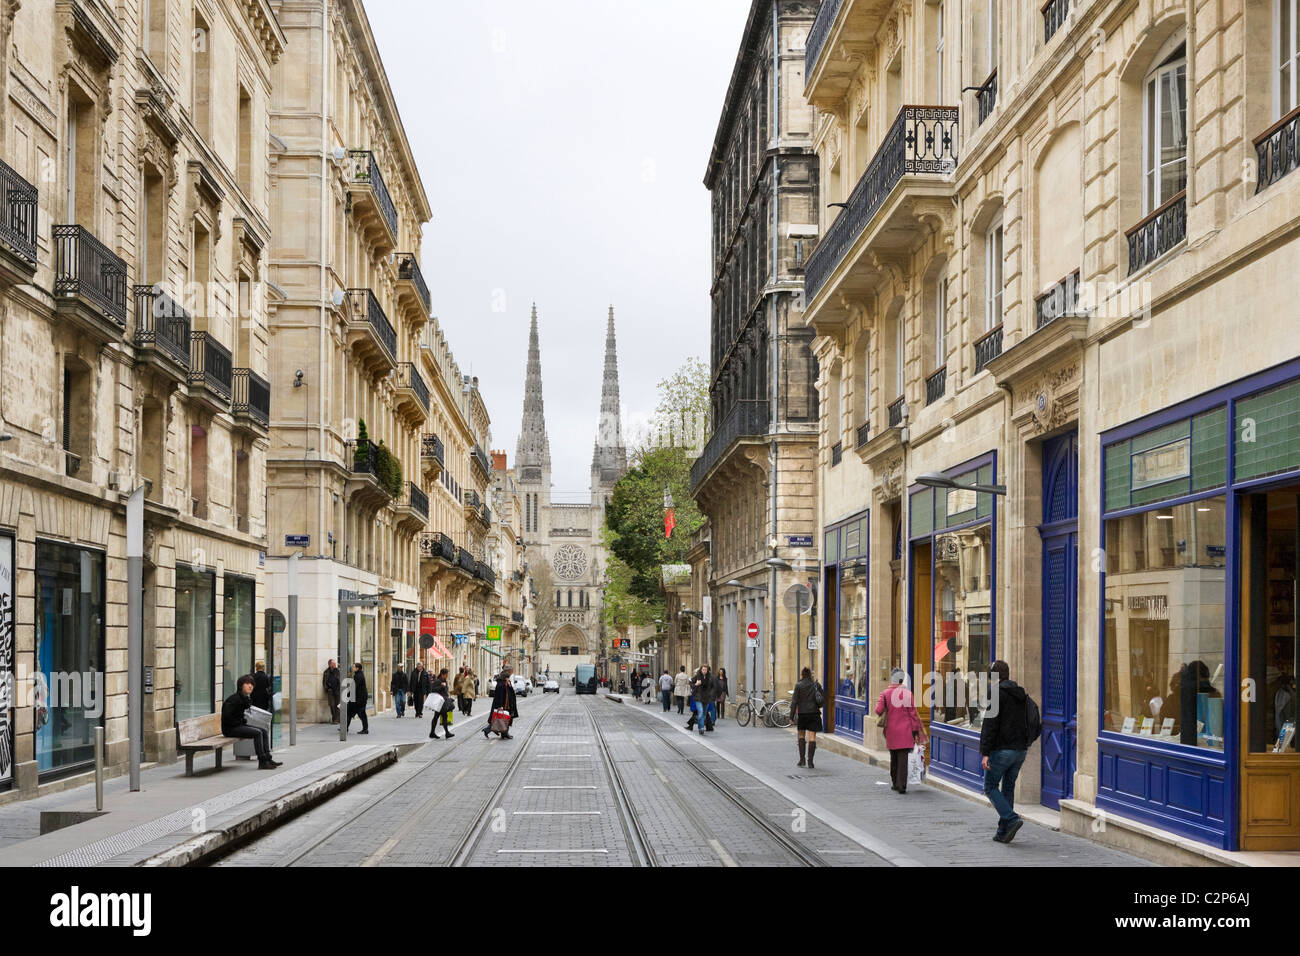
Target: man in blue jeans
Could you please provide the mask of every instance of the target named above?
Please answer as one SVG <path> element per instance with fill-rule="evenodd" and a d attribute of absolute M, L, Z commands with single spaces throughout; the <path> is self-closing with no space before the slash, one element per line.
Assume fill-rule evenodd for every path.
<path fill-rule="evenodd" d="M 674 682 L 673 678 L 666 668 L 664 672 L 659 679 L 659 686 L 663 709 L 663 712 L 669 712 L 671 707 L 672 693 Z"/>
<path fill-rule="evenodd" d="M 985 716 L 982 723 L 980 745 L 984 775 L 984 792 L 1000 815 L 994 841 L 1009 844 L 1023 825 L 1023 820 L 1014 810 L 1014 792 L 1018 774 L 1025 760 L 1029 742 L 1028 716 L 1025 690 L 1009 679 L 1009 665 L 1004 661 L 994 661 L 990 668 L 990 674 L 998 679 L 998 701 L 996 710 Z"/>

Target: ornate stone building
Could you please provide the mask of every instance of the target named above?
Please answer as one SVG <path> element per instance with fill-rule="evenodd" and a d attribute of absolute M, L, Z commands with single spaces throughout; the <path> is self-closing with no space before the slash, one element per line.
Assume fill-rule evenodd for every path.
<path fill-rule="evenodd" d="M 1300 768 L 1286 708 L 1295 674 L 1294 556 L 1300 464 L 1300 325 L 1279 297 L 1300 263 L 1300 177 L 1296 177 L 1295 3 L 1131 4 L 1053 0 L 1045 5 L 840 0 L 824 3 L 808 42 L 805 96 L 823 113 L 815 137 L 825 195 L 821 241 L 806 265 L 806 317 L 817 335 L 823 415 L 820 458 L 825 674 L 835 735 L 881 747 L 869 709 L 897 666 L 923 689 L 928 674 L 951 686 L 922 709 L 932 737 L 931 777 L 960 789 L 978 790 L 980 705 L 956 689 L 1000 658 L 1042 705 L 1043 735 L 1020 775 L 1020 802 L 1043 802 L 1067 830 L 1185 863 L 1227 850 L 1300 848 Z"/>
<path fill-rule="evenodd" d="M 124 768 L 128 760 L 126 498 L 143 488 L 143 757 L 163 761 L 175 757 L 175 722 L 210 713 L 266 650 L 255 613 L 264 600 L 258 572 L 267 538 L 263 478 L 269 419 L 267 304 L 262 294 L 271 223 L 268 131 L 273 81 L 286 41 L 269 4 L 256 0 L 191 4 L 168 0 L 108 4 L 63 0 L 8 3 L 0 20 L 0 153 L 0 514 L 0 671 L 14 671 L 17 697 L 0 702 L 0 788 L 30 796 L 41 784 L 90 769 L 94 728 L 105 727 L 109 768 Z"/>
<path fill-rule="evenodd" d="M 795 621 L 767 597 L 796 583 L 792 574 L 776 572 L 765 563 L 774 556 L 797 562 L 803 558 L 817 518 L 815 474 L 817 403 L 812 337 L 803 320 L 802 272 L 817 233 L 818 171 L 811 145 L 815 114 L 802 97 L 803 47 L 817 9 L 816 2 L 754 0 L 743 35 L 704 180 L 712 201 L 711 438 L 692 468 L 692 490 L 710 525 L 716 661 L 726 667 L 734 690 L 776 686 L 781 693 L 793 686 L 800 656 L 795 645 Z M 686 636 L 682 648 L 668 651 L 669 662 L 693 653 Z M 749 623 L 759 626 L 756 646 L 746 637 Z"/>
<path fill-rule="evenodd" d="M 522 532 L 530 565 L 550 564 L 554 582 L 553 593 L 538 595 L 539 602 L 554 602 L 551 627 L 537 635 L 540 649 L 539 669 L 571 672 L 577 663 L 593 663 L 604 644 L 604 631 L 600 616 L 605 554 L 602 539 L 605 509 L 614 484 L 627 468 L 627 453 L 622 437 L 614 315 L 612 305 L 608 314 L 600 412 L 591 468 L 590 500 L 579 504 L 552 501 L 550 445 L 545 420 L 537 311 L 532 307 L 522 423 L 516 451 L 516 471 L 523 508 Z"/>

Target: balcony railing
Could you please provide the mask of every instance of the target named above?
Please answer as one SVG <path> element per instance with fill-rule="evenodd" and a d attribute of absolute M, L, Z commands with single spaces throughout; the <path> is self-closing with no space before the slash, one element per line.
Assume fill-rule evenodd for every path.
<path fill-rule="evenodd" d="M 425 433 L 422 435 L 421 452 L 422 457 L 432 458 L 439 462 L 439 464 L 445 466 L 445 451 L 443 443 L 437 435 L 432 433 Z"/>
<path fill-rule="evenodd" d="M 469 489 L 464 489 L 462 499 L 464 504 L 476 510 L 480 509 L 482 505 L 482 500 L 477 492 Z"/>
<path fill-rule="evenodd" d="M 1126 232 L 1129 251 L 1129 274 L 1134 273 L 1162 256 L 1183 240 L 1186 235 L 1186 191 L 1184 190 L 1159 207 Z"/>
<path fill-rule="evenodd" d="M 708 441 L 701 455 L 693 464 L 691 470 L 691 487 L 696 489 L 712 469 L 728 451 L 733 444 L 742 438 L 767 435 L 770 427 L 770 406 L 765 400 L 743 400 L 736 403 Z"/>
<path fill-rule="evenodd" d="M 55 248 L 54 291 L 56 298 L 80 298 L 125 330 L 126 317 L 127 268 L 125 262 L 113 253 L 87 230 L 79 225 L 53 225 L 52 238 Z"/>
<path fill-rule="evenodd" d="M 901 425 L 903 420 L 903 413 L 905 406 L 905 401 L 904 397 L 900 396 L 887 407 L 887 423 L 888 427 L 895 427 Z"/>
<path fill-rule="evenodd" d="M 226 402 L 230 401 L 232 394 L 233 364 L 231 352 L 207 332 L 191 332 L 190 368 L 189 383 L 194 386 L 204 387 Z"/>
<path fill-rule="evenodd" d="M 995 68 L 976 93 L 977 105 L 977 125 L 981 125 L 993 112 L 997 99 L 997 72 Z"/>
<path fill-rule="evenodd" d="M 1257 155 L 1257 174 L 1256 193 L 1281 179 L 1300 165 L 1300 152 L 1297 141 L 1300 137 L 1300 108 L 1298 106 L 1253 141 Z"/>
<path fill-rule="evenodd" d="M 525 614 L 521 611 L 511 611 L 511 620 L 515 623 L 523 623 L 525 619 Z"/>
<path fill-rule="evenodd" d="M 1041 10 L 1044 21 L 1044 43 L 1046 44 L 1063 24 L 1069 14 L 1069 0 L 1048 0 L 1043 5 Z"/>
<path fill-rule="evenodd" d="M 900 111 L 879 149 L 850 195 L 846 205 L 808 259 L 805 270 L 805 301 L 812 301 L 904 175 L 923 174 L 945 175 L 956 168 L 957 158 L 959 112 L 956 107 L 931 107 L 905 106 Z"/>
<path fill-rule="evenodd" d="M 805 80 L 812 76 L 832 27 L 842 4 L 842 0 L 822 0 L 820 8 L 811 28 L 805 43 Z"/>
<path fill-rule="evenodd" d="M 462 569 L 472 575 L 477 576 L 478 563 L 470 552 L 463 548 L 457 548 L 457 565 Z"/>
<path fill-rule="evenodd" d="M 491 567 L 484 562 L 480 561 L 476 563 L 476 577 L 494 587 L 496 577 L 495 573 Z"/>
<path fill-rule="evenodd" d="M 430 409 L 430 398 L 428 389 L 414 364 L 409 362 L 400 362 L 396 367 L 393 373 L 393 383 L 395 387 L 411 389 L 426 412 Z"/>
<path fill-rule="evenodd" d="M 429 507 L 428 496 L 418 486 L 411 482 L 408 482 L 408 502 L 413 509 L 425 519 L 427 520 L 429 515 Z"/>
<path fill-rule="evenodd" d="M 843 446 L 842 442 L 838 442 L 831 447 L 831 466 L 834 467 L 839 465 L 842 460 L 843 450 Z"/>
<path fill-rule="evenodd" d="M 441 559 L 454 564 L 457 558 L 457 549 L 452 539 L 443 532 L 421 532 L 419 537 L 420 557 L 427 559 Z"/>
<path fill-rule="evenodd" d="M 1077 270 L 1060 280 L 1052 287 L 1035 298 L 1035 309 L 1036 329 L 1040 329 L 1062 316 L 1080 314 L 1078 305 L 1080 272 Z"/>
<path fill-rule="evenodd" d="M 385 350 L 390 361 L 396 363 L 397 343 L 396 333 L 373 292 L 367 288 L 355 288 L 347 290 L 350 314 L 354 321 L 368 323 Z"/>
<path fill-rule="evenodd" d="M 490 527 L 492 522 L 492 511 L 485 503 L 480 510 L 480 519 L 484 524 L 486 526 Z"/>
<path fill-rule="evenodd" d="M 369 184 L 374 194 L 378 208 L 395 237 L 398 233 L 398 215 L 392 199 L 387 189 L 376 159 L 372 151 L 367 150 L 353 149 L 348 154 L 351 165 L 351 181 L 356 184 Z"/>
<path fill-rule="evenodd" d="M 485 475 L 490 476 L 492 470 L 487 455 L 480 446 L 475 445 L 471 453 L 472 459 L 482 470 Z"/>
<path fill-rule="evenodd" d="M 929 375 L 926 380 L 926 404 L 930 405 L 942 398 L 946 390 L 946 375 L 947 369 L 946 364 Z"/>
<path fill-rule="evenodd" d="M 37 222 L 38 192 L 35 186 L 29 183 L 7 164 L 0 160 L 0 241 L 34 270 L 37 263 Z"/>
<path fill-rule="evenodd" d="M 270 387 L 267 381 L 247 368 L 235 368 L 233 372 L 233 382 L 232 413 L 236 416 L 243 416 L 264 427 L 269 426 Z"/>
<path fill-rule="evenodd" d="M 1000 355 L 1002 351 L 1003 333 L 1003 325 L 999 325 L 974 342 L 975 362 L 974 372 L 978 373 L 993 359 Z"/>
<path fill-rule="evenodd" d="M 366 439 L 362 439 L 354 443 L 348 443 L 352 446 L 351 465 L 351 472 L 359 474 L 366 474 L 378 477 L 378 449 L 376 443 Z"/>
<path fill-rule="evenodd" d="M 870 436 L 870 431 L 869 424 L 863 422 L 856 430 L 856 447 L 861 448 L 868 443 Z"/>
<path fill-rule="evenodd" d="M 190 364 L 192 320 L 190 314 L 157 285 L 136 285 L 133 289 L 135 304 L 135 345 L 144 348 L 152 347 L 188 370 Z"/>
<path fill-rule="evenodd" d="M 431 311 L 431 300 L 430 293 L 417 260 L 413 253 L 406 252 L 397 254 L 396 258 L 397 274 L 399 281 L 410 281 L 415 287 L 426 314 Z"/>

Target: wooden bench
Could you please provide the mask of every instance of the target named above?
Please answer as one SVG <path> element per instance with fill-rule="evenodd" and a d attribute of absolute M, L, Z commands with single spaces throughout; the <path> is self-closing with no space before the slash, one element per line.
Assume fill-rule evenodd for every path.
<path fill-rule="evenodd" d="M 232 745 L 240 738 L 228 737 L 221 732 L 221 715 L 216 713 L 181 721 L 178 725 L 178 751 L 184 752 L 186 761 L 186 776 L 193 776 L 193 762 L 196 752 L 213 751 L 215 755 L 215 770 L 222 769 L 222 750 L 227 745 Z"/>

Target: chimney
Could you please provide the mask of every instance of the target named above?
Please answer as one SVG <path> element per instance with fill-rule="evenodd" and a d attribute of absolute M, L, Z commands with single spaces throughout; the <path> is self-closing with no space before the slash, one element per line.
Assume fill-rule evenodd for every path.
<path fill-rule="evenodd" d="M 494 471 L 506 471 L 508 466 L 507 463 L 507 455 L 505 451 L 501 451 L 493 450 L 491 453 Z"/>

